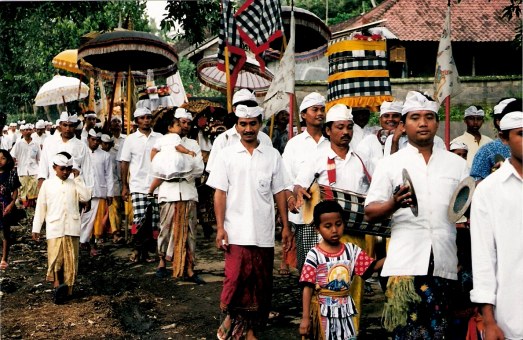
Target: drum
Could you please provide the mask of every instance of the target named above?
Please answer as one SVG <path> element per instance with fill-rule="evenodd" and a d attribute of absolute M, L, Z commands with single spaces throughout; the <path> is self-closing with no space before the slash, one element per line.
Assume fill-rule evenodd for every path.
<path fill-rule="evenodd" d="M 335 189 L 328 186 L 320 185 L 320 190 L 321 200 L 336 200 L 342 207 L 344 211 L 343 218 L 346 225 L 344 233 L 349 234 L 366 234 L 385 237 L 390 237 L 391 230 L 390 227 L 390 218 L 379 223 L 369 223 L 364 220 L 364 205 L 366 196 L 361 194 L 339 189 Z"/>

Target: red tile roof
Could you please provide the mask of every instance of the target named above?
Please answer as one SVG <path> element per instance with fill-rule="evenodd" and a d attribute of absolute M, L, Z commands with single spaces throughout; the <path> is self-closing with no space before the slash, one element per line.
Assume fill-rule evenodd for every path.
<path fill-rule="evenodd" d="M 439 41 L 443 28 L 447 6 L 447 0 L 385 0 L 384 2 L 363 15 L 330 27 L 334 36 L 337 32 L 385 19 L 386 21 L 377 25 L 386 27 L 402 41 Z M 510 21 L 501 18 L 503 8 L 510 4 L 510 0 L 462 0 L 458 5 L 452 0 L 451 12 L 452 24 L 451 31 L 452 41 L 489 42 L 510 41 L 514 39 L 516 28 L 520 19 L 513 17 Z"/>

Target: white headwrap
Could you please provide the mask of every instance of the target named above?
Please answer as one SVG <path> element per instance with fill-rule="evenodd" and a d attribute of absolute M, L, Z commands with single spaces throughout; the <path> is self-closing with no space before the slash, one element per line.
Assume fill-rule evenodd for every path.
<path fill-rule="evenodd" d="M 174 117 L 179 119 L 181 118 L 188 119 L 192 121 L 192 114 L 185 109 L 183 108 L 177 108 L 175 112 L 175 113 Z"/>
<path fill-rule="evenodd" d="M 313 92 L 305 96 L 300 105 L 299 110 L 301 112 L 312 106 L 316 106 L 317 105 L 321 106 L 325 106 L 325 97 L 320 94 L 316 92 Z"/>
<path fill-rule="evenodd" d="M 65 155 L 61 154 L 56 154 L 53 158 L 52 160 L 54 165 L 61 166 L 72 166 L 73 164 L 73 159 L 72 157 L 68 159 Z"/>
<path fill-rule="evenodd" d="M 402 111 L 402 115 L 406 114 L 413 111 L 422 111 L 427 110 L 432 112 L 437 113 L 439 109 L 439 106 L 437 102 L 428 100 L 424 95 L 416 91 L 409 91 L 407 94 Z"/>
<path fill-rule="evenodd" d="M 262 108 L 258 106 L 254 107 L 248 107 L 245 105 L 241 105 L 241 104 L 236 107 L 235 114 L 238 118 L 255 118 L 259 116 L 260 115 L 262 115 L 262 120 L 263 118 L 263 110 Z"/>
<path fill-rule="evenodd" d="M 96 113 L 92 112 L 91 112 L 84 114 L 84 116 L 85 118 L 92 117 L 96 118 L 97 117 Z"/>
<path fill-rule="evenodd" d="M 240 89 L 240 90 L 236 92 L 233 96 L 232 103 L 232 105 L 235 105 L 240 102 L 248 101 L 252 101 L 256 102 L 256 98 L 254 94 L 250 91 L 246 89 Z"/>
<path fill-rule="evenodd" d="M 467 108 L 464 113 L 464 118 L 471 116 L 479 116 L 483 117 L 485 114 L 483 110 L 475 108 L 477 107 L 475 106 L 471 106 Z"/>
<path fill-rule="evenodd" d="M 20 124 L 19 130 L 24 130 L 28 128 L 25 124 L 21 125 Z"/>
<path fill-rule="evenodd" d="M 10 123 L 9 126 L 12 127 L 16 127 L 17 125 L 17 123 Z"/>
<path fill-rule="evenodd" d="M 41 129 L 45 128 L 45 122 L 42 120 L 40 120 L 36 122 L 36 129 Z"/>
<path fill-rule="evenodd" d="M 330 122 L 339 121 L 343 121 L 348 120 L 352 121 L 353 119 L 352 113 L 352 109 L 343 104 L 336 104 L 330 108 L 326 115 L 326 123 Z"/>
<path fill-rule="evenodd" d="M 76 114 L 69 116 L 67 112 L 63 111 L 65 112 L 62 112 L 58 121 L 57 122 L 58 125 L 61 122 L 67 122 L 76 123 L 78 122 L 78 118 Z"/>
<path fill-rule="evenodd" d="M 90 129 L 88 133 L 89 136 L 97 138 L 101 138 L 102 134 L 101 132 L 96 133 L 94 129 Z"/>
<path fill-rule="evenodd" d="M 468 150 L 468 146 L 464 143 L 459 141 L 457 141 L 454 140 L 450 142 L 450 146 L 449 147 L 450 151 L 459 149 L 463 149 Z"/>
<path fill-rule="evenodd" d="M 501 120 L 499 124 L 500 128 L 502 131 L 514 129 L 519 128 L 523 128 L 523 112 L 521 111 L 514 111 L 506 114 Z"/>
<path fill-rule="evenodd" d="M 113 142 L 115 140 L 112 137 L 106 134 L 102 134 L 101 137 L 101 141 L 107 143 Z"/>
<path fill-rule="evenodd" d="M 120 116 L 115 115 L 111 117 L 111 121 L 116 120 L 118 120 L 121 124 L 122 122 L 122 120 Z"/>
<path fill-rule="evenodd" d="M 515 101 L 517 99 L 513 98 L 508 98 L 501 101 L 496 105 L 494 107 L 493 111 L 494 115 L 499 114 L 501 114 L 505 107 L 511 102 Z"/>
<path fill-rule="evenodd" d="M 75 130 L 79 130 L 83 129 L 83 123 L 81 120 L 77 126 L 76 126 Z"/>
<path fill-rule="evenodd" d="M 402 101 L 396 101 L 388 102 L 390 101 L 385 101 L 381 104 L 380 109 L 380 117 L 385 114 L 388 113 L 397 113 L 401 114 L 402 113 L 403 103 Z"/>
<path fill-rule="evenodd" d="M 136 118 L 141 117 L 146 115 L 150 115 L 152 114 L 150 110 L 146 108 L 137 108 L 134 113 L 133 115 L 135 119 Z"/>

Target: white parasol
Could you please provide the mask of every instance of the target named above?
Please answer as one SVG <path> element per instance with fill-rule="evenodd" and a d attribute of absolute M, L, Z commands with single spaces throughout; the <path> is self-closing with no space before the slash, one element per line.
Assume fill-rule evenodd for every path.
<path fill-rule="evenodd" d="M 45 106 L 69 102 L 82 99 L 88 96 L 89 91 L 89 87 L 76 78 L 63 76 L 59 75 L 55 75 L 52 80 L 44 84 L 40 89 L 35 99 L 35 106 Z"/>

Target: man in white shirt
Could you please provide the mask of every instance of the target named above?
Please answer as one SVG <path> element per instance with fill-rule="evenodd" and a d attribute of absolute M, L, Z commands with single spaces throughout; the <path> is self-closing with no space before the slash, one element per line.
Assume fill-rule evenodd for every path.
<path fill-rule="evenodd" d="M 130 259 L 131 261 L 136 262 L 142 260 L 147 260 L 148 255 L 147 248 L 148 244 L 152 239 L 153 232 L 158 230 L 159 215 L 157 198 L 148 200 L 147 195 L 152 179 L 149 175 L 151 164 L 151 150 L 161 135 L 152 130 L 152 114 L 150 110 L 146 108 L 138 108 L 134 113 L 135 122 L 139 125 L 137 131 L 130 135 L 126 138 L 120 154 L 122 187 L 122 198 L 125 202 L 130 195 L 133 209 L 133 227 L 131 232 L 133 235 L 134 249 Z M 151 223 L 144 223 L 146 219 L 146 212 L 150 205 L 152 215 L 150 219 Z"/>
<path fill-rule="evenodd" d="M 160 233 L 158 239 L 158 250 L 160 261 L 156 274 L 159 278 L 167 276 L 166 261 L 173 261 L 173 278 L 183 277 L 187 280 L 200 284 L 206 283 L 194 272 L 196 241 L 197 211 L 198 195 L 195 180 L 203 174 L 204 165 L 200 148 L 195 140 L 188 138 L 191 126 L 192 114 L 183 108 L 177 108 L 173 116 L 179 120 L 182 128 L 180 135 L 182 145 L 195 153 L 196 157 L 190 157 L 190 177 L 162 182 L 158 189 L 158 200 L 160 204 Z M 172 112 L 165 112 L 164 117 L 169 114 L 172 116 Z"/>
<path fill-rule="evenodd" d="M 42 149 L 45 139 L 47 135 L 45 132 L 45 122 L 42 120 L 38 120 L 35 125 L 35 129 L 36 131 L 31 134 L 31 137 L 40 147 Z"/>
<path fill-rule="evenodd" d="M 89 150 L 87 144 L 82 142 L 74 136 L 74 130 L 78 122 L 77 115 L 69 116 L 68 112 L 62 112 L 59 120 L 60 130 L 51 138 L 46 138 L 42 150 L 39 165 L 38 178 L 39 182 L 38 185 L 40 188 L 42 181 L 55 175 L 52 160 L 54 155 L 65 151 L 73 157 L 74 168 L 79 170 L 88 189 L 92 189 L 94 181 L 90 159 L 88 156 Z"/>
<path fill-rule="evenodd" d="M 213 143 L 212 147 L 206 167 L 206 171 L 210 173 L 214 168 L 214 163 L 217 156 L 222 149 L 226 147 L 237 143 L 240 139 L 239 127 L 235 124 L 234 126 L 218 136 Z M 255 94 L 246 89 L 242 89 L 234 94 L 232 102 L 234 112 L 237 106 L 238 105 L 245 105 L 249 107 L 256 107 L 257 105 Z M 272 147 L 272 142 L 268 135 L 259 130 L 258 137 L 261 143 Z"/>
<path fill-rule="evenodd" d="M 126 136 L 122 134 L 122 121 L 120 116 L 112 116 L 110 124 L 110 131 L 112 135 L 114 144 L 113 148 L 117 151 L 118 155 L 119 155 L 121 149 Z"/>
<path fill-rule="evenodd" d="M 81 217 L 81 227 L 80 244 L 88 244 L 93 234 L 96 246 L 101 246 L 103 243 L 103 233 L 105 225 L 108 221 L 105 217 L 108 212 L 108 206 L 112 204 L 112 198 L 114 194 L 112 190 L 114 186 L 113 179 L 113 169 L 111 165 L 109 153 L 102 150 L 99 147 L 101 139 L 101 133 L 97 133 L 91 128 L 87 140 L 89 151 L 88 156 L 91 160 L 94 182 L 92 191 L 91 208 L 89 211 L 83 213 Z M 91 255 L 97 255 L 96 247 L 91 249 Z"/>
<path fill-rule="evenodd" d="M 492 141 L 492 139 L 487 136 L 481 134 L 480 129 L 483 124 L 485 114 L 483 109 L 479 108 L 475 106 L 470 106 L 465 110 L 464 115 L 464 121 L 466 125 L 466 130 L 462 135 L 455 138 L 454 141 L 459 142 L 465 143 L 468 148 L 467 160 L 467 164 L 469 168 L 472 166 L 472 162 L 479 148 L 484 145 Z"/>
<path fill-rule="evenodd" d="M 301 206 L 305 197 L 310 198 L 310 194 L 306 190 L 317 176 L 317 184 L 331 187 L 337 189 L 346 190 L 360 194 L 366 194 L 370 181 L 364 162 L 359 156 L 355 154 L 350 146 L 354 124 L 351 110 L 345 104 L 336 104 L 330 108 L 327 113 L 324 130 L 330 142 L 322 145 L 302 167 L 295 180 L 294 194 L 297 198 L 297 207 Z M 361 278 L 355 277 L 351 285 L 350 294 L 353 298 L 357 308 L 360 312 L 364 286 Z M 351 242 L 365 250 L 365 237 L 361 235 L 344 235 L 342 242 Z M 354 320 L 355 328 L 359 329 L 359 317 L 355 315 Z"/>
<path fill-rule="evenodd" d="M 20 135 L 18 131 L 17 130 L 17 123 L 13 123 L 15 122 L 9 124 L 8 137 L 8 150 L 9 150 L 13 147 Z"/>
<path fill-rule="evenodd" d="M 381 275 L 389 278 L 387 295 L 389 298 L 384 310 L 385 326 L 389 331 L 393 331 L 396 338 L 420 338 L 441 339 L 446 338 L 448 329 L 447 312 L 452 281 L 457 279 L 457 268 L 456 227 L 448 218 L 447 213 L 451 197 L 460 182 L 468 175 L 466 163 L 462 158 L 450 152 L 435 147 L 434 139 L 438 126 L 438 104 L 417 91 L 411 91 L 407 95 L 402 112 L 402 120 L 408 140 L 408 145 L 391 156 L 383 158 L 376 168 L 365 202 L 365 217 L 369 222 L 380 221 L 392 216 L 390 241 L 384 266 Z M 416 193 L 418 212 L 416 216 L 409 207 L 415 202 L 402 178 L 403 168 L 409 172 Z"/>
<path fill-rule="evenodd" d="M 38 163 L 40 159 L 40 147 L 31 137 L 31 131 L 30 127 L 26 125 L 22 125 L 20 128 L 23 138 L 18 140 L 13 147 L 10 152 L 14 159 L 17 166 L 17 171 L 21 185 L 19 196 L 22 202 L 24 208 L 30 207 L 34 207 L 37 196 L 37 185 Z"/>
<path fill-rule="evenodd" d="M 306 124 L 306 130 L 288 141 L 282 156 L 284 165 L 290 179 L 294 181 L 306 162 L 315 151 L 321 146 L 329 143 L 328 139 L 323 136 L 322 131 L 323 124 L 325 120 L 325 98 L 316 91 L 305 96 L 300 106 L 300 114 L 301 118 Z M 290 187 L 287 199 L 291 212 L 288 216 L 291 229 L 295 233 L 296 241 L 297 268 L 300 272 L 305 260 L 308 251 L 314 247 L 318 241 L 317 233 L 313 225 L 309 225 L 305 224 L 301 210 L 296 213 L 296 209 L 292 214 L 296 201 L 295 196 L 289 194 L 293 191 L 293 187 Z"/>
<path fill-rule="evenodd" d="M 97 117 L 95 112 L 93 111 L 85 111 L 84 116 L 83 127 L 81 131 L 81 135 L 80 139 L 86 143 L 87 143 L 88 134 L 91 129 L 95 128 L 96 120 Z"/>
<path fill-rule="evenodd" d="M 263 145 L 257 137 L 261 128 L 263 111 L 261 108 L 238 105 L 235 112 L 237 118 L 237 131 L 240 135 L 240 141 L 222 150 L 216 160 L 216 165 L 209 177 L 207 184 L 215 189 L 214 203 L 217 225 L 216 247 L 225 251 L 225 278 L 220 300 L 220 309 L 228 314 L 217 332 L 218 339 L 225 338 L 234 327 L 243 327 L 247 339 L 255 338 L 255 331 L 266 324 L 271 304 L 274 254 L 275 220 L 274 200 L 281 214 L 283 226 L 282 239 L 285 249 L 287 249 L 290 232 L 287 222 L 287 207 L 284 189 L 291 183 L 287 180 L 280 153 L 270 145 Z"/>
<path fill-rule="evenodd" d="M 109 214 L 109 221 L 113 238 L 113 243 L 119 243 L 124 240 L 120 233 L 122 218 L 122 209 L 123 205 L 121 195 L 122 188 L 121 183 L 121 168 L 120 163 L 117 159 L 117 151 L 113 148 L 114 142 L 113 138 L 106 134 L 101 134 L 101 149 L 109 154 L 113 177 L 113 188 L 108 187 L 108 191 L 112 191 L 113 195 L 112 203 L 108 206 Z"/>
<path fill-rule="evenodd" d="M 471 214 L 471 232 L 473 279 L 473 289 L 470 294 L 471 301 L 481 304 L 485 339 L 523 339 L 523 308 L 521 304 L 523 297 L 521 286 L 523 279 L 523 214 L 521 208 L 523 204 L 523 114 L 521 99 L 515 101 L 518 107 L 504 116 L 499 123 L 502 142 L 509 146 L 511 155 L 499 169 L 478 184 L 473 196 Z"/>

